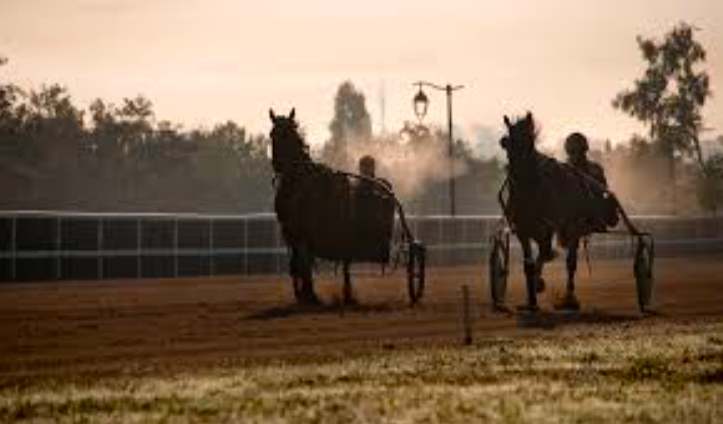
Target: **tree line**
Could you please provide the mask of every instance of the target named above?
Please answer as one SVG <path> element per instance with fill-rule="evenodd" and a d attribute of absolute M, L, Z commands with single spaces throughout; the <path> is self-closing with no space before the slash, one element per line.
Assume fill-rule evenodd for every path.
<path fill-rule="evenodd" d="M 67 89 L 59 84 L 45 85 L 35 90 L 1 82 L 0 91 L 0 210 L 50 210 L 116 212 L 252 213 L 273 211 L 273 178 L 269 155 L 269 138 L 263 134 L 252 134 L 242 126 L 231 121 L 207 129 L 197 128 L 186 129 L 180 125 L 157 118 L 150 100 L 141 96 L 123 99 L 118 105 L 96 98 L 85 110 L 76 105 Z M 402 147 L 412 159 L 422 147 L 421 143 L 403 145 L 403 136 L 375 135 L 371 133 L 371 122 L 363 94 L 348 81 L 340 85 L 330 126 L 331 138 L 315 156 L 333 166 L 354 171 L 349 154 L 355 147 L 372 146 Z M 459 178 L 461 210 L 467 213 L 494 213 L 494 186 L 501 179 L 502 167 L 498 161 L 477 159 L 467 150 L 460 148 L 459 154 L 467 172 Z M 401 197 L 411 203 L 410 213 L 438 214 L 446 211 L 446 185 L 441 177 L 423 181 L 428 187 Z M 428 148 L 444 138 L 426 137 Z"/>
<path fill-rule="evenodd" d="M 208 128 L 188 128 L 157 118 L 150 100 L 142 96 L 123 99 L 118 105 L 98 98 L 85 109 L 78 107 L 65 87 L 53 84 L 31 90 L 0 80 L 0 210 L 37 209 L 120 212 L 140 211 L 148 212 L 248 213 L 273 211 L 273 193 L 268 136 L 250 133 L 243 126 L 231 121 Z M 661 39 L 638 38 L 638 45 L 647 67 L 641 77 L 614 98 L 611 106 L 640 120 L 649 131 L 615 147 L 608 141 L 591 154 L 607 168 L 612 188 L 634 213 L 717 213 L 723 201 L 723 153 L 704 154 L 700 136 L 705 130 L 701 110 L 711 95 L 710 78 L 702 68 L 706 55 L 704 47 L 694 39 L 695 28 L 680 23 Z M 329 140 L 313 152 L 320 161 L 354 172 L 358 159 L 366 153 L 378 157 L 380 176 L 391 180 L 411 214 L 444 214 L 449 210 L 446 133 L 441 129 L 408 122 L 400 130 L 386 134 L 374 134 L 364 94 L 349 81 L 339 85 L 334 101 Z M 456 140 L 454 146 L 457 192 L 457 209 L 460 214 L 498 214 L 496 195 L 504 176 L 503 160 L 475 156 L 469 140 Z M 8 62 L 0 57 L 0 71 Z"/>
<path fill-rule="evenodd" d="M 22 89 L 12 84 L 0 84 L 0 210 L 29 209 L 122 212 L 138 211 L 149 212 L 165 211 L 172 212 L 236 213 L 270 210 L 271 186 L 271 170 L 267 156 L 268 140 L 265 136 L 251 134 L 241 126 L 231 121 L 206 129 L 196 128 L 187 130 L 169 121 L 157 121 L 151 102 L 144 97 L 126 98 L 119 105 L 96 99 L 85 111 L 75 105 L 67 89 L 58 85 L 44 86 L 37 90 Z"/>

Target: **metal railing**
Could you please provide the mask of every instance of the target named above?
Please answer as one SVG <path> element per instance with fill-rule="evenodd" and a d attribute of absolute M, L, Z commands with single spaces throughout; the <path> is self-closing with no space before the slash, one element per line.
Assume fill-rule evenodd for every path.
<path fill-rule="evenodd" d="M 156 213 L 124 214 L 40 211 L 0 211 L 0 281 L 28 281 L 121 278 L 159 278 L 286 273 L 287 253 L 274 214 L 236 215 L 212 215 Z M 499 216 L 427 216 L 408 218 L 414 235 L 428 245 L 430 266 L 441 266 L 485 263 L 488 240 L 499 224 Z M 632 217 L 642 228 L 652 232 L 656 239 L 656 251 L 660 256 L 707 254 L 723 255 L 723 218 L 676 218 L 660 216 Z M 633 245 L 625 236 L 604 234 L 594 236 L 590 247 L 592 256 L 597 259 L 630 257 Z"/>

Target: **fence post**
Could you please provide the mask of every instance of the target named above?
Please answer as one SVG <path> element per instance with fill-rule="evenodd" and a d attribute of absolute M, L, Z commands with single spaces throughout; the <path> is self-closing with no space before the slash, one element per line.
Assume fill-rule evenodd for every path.
<path fill-rule="evenodd" d="M 97 271 L 98 279 L 104 279 L 104 257 L 103 253 L 104 249 L 104 245 L 103 230 L 104 232 L 103 218 L 98 218 L 96 227 L 98 232 L 96 236 L 97 238 L 97 246 L 96 250 L 97 258 Z"/>
<path fill-rule="evenodd" d="M 472 339 L 472 316 L 471 311 L 469 287 L 466 284 L 462 286 L 463 318 L 464 338 L 464 345 L 471 345 L 473 340 Z"/>
<path fill-rule="evenodd" d="M 136 224 L 137 225 L 136 232 L 137 252 L 136 265 L 136 278 L 140 279 L 143 275 L 142 270 L 142 234 L 141 225 L 142 225 L 140 217 L 136 217 Z"/>
<path fill-rule="evenodd" d="M 214 235 L 214 222 L 213 218 L 209 218 L 209 275 L 214 277 L 215 273 L 215 266 Z"/>
<path fill-rule="evenodd" d="M 174 215 L 173 222 L 173 241 L 174 273 L 174 278 L 178 278 L 179 273 L 178 272 L 178 266 L 179 262 L 178 253 L 178 242 L 179 238 L 178 233 L 178 218 Z"/>
<path fill-rule="evenodd" d="M 55 268 L 56 280 L 60 280 L 62 276 L 62 249 L 62 217 L 57 217 L 55 221 L 56 228 L 55 237 L 55 253 Z"/>
<path fill-rule="evenodd" d="M 439 247 L 444 247 L 443 237 L 444 233 L 443 228 L 443 219 L 441 216 L 437 218 L 438 229 L 437 233 L 438 237 L 438 241 L 437 242 Z M 440 263 L 443 267 L 448 265 L 448 256 L 445 248 L 441 248 L 443 249 L 438 249 L 438 254 L 441 259 Z"/>
<path fill-rule="evenodd" d="M 17 279 L 17 217 L 13 216 L 11 219 L 11 280 L 14 281 Z"/>
<path fill-rule="evenodd" d="M 244 264 L 243 275 L 248 275 L 249 263 L 248 264 L 249 259 L 248 254 L 248 219 L 245 217 L 242 218 L 243 226 L 243 252 L 242 257 L 243 255 Z"/>

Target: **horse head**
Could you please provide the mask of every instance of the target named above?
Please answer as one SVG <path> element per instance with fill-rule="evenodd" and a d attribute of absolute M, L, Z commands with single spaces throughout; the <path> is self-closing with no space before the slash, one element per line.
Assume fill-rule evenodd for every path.
<path fill-rule="evenodd" d="M 295 118 L 295 109 L 292 108 L 289 116 L 277 115 L 270 109 L 269 114 L 273 125 L 270 135 L 272 143 L 272 165 L 275 172 L 282 174 L 286 173 L 296 164 L 300 162 L 307 162 L 311 160 L 308 149 Z"/>
<path fill-rule="evenodd" d="M 527 159 L 533 158 L 536 151 L 535 144 L 538 132 L 531 112 L 528 112 L 525 117 L 515 119 L 514 123 L 505 115 L 504 122 L 507 129 L 507 135 L 500 140 L 501 147 L 506 150 L 508 161 L 511 167 L 514 168 L 525 163 Z"/>

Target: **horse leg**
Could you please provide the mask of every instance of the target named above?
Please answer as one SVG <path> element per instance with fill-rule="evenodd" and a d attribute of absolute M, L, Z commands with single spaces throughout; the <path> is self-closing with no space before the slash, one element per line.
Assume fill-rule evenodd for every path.
<path fill-rule="evenodd" d="M 520 239 L 522 247 L 524 260 L 524 270 L 526 278 L 527 294 L 528 296 L 527 309 L 531 311 L 536 311 L 538 308 L 536 294 L 537 290 L 538 270 L 537 264 L 533 257 L 531 242 L 528 238 Z"/>
<path fill-rule="evenodd" d="M 545 291 L 546 285 L 545 279 L 543 277 L 543 269 L 545 262 L 539 255 L 535 261 L 536 275 L 535 285 L 535 289 L 537 293 L 542 293 Z"/>
<path fill-rule="evenodd" d="M 292 279 L 292 283 L 295 300 L 299 303 L 303 302 L 302 282 L 300 256 L 298 249 L 295 247 L 290 248 L 289 268 L 289 272 Z"/>
<path fill-rule="evenodd" d="M 556 253 L 552 246 L 553 240 L 553 234 L 551 233 L 546 235 L 541 241 L 538 241 L 538 255 L 536 260 L 537 272 L 537 276 L 536 289 L 537 293 L 543 293 L 546 287 L 546 283 L 543 277 L 543 270 L 544 264 L 554 260 L 556 256 Z"/>
<path fill-rule="evenodd" d="M 356 304 L 356 299 L 354 298 L 351 280 L 350 265 L 351 265 L 349 261 L 344 261 L 343 264 L 344 281 L 343 290 L 343 302 L 346 304 Z"/>
<path fill-rule="evenodd" d="M 568 247 L 566 261 L 568 277 L 565 296 L 556 306 L 557 309 L 575 310 L 579 310 L 579 303 L 575 294 L 575 277 L 577 266 L 578 255 L 579 239 L 573 239 Z"/>
<path fill-rule="evenodd" d="M 302 298 L 305 303 L 314 304 L 319 303 L 319 300 L 315 292 L 313 276 L 313 258 L 307 246 L 303 246 L 299 251 L 300 255 L 299 263 L 300 269 L 300 277 L 302 282 L 301 286 Z"/>
<path fill-rule="evenodd" d="M 552 246 L 552 241 L 553 233 L 545 234 L 545 237 L 537 241 L 538 250 L 537 254 L 537 258 L 535 261 L 535 265 L 537 268 L 537 274 L 535 288 L 538 294 L 545 291 L 545 280 L 542 276 L 542 269 L 545 265 L 545 263 L 553 261 L 558 254 Z"/>

